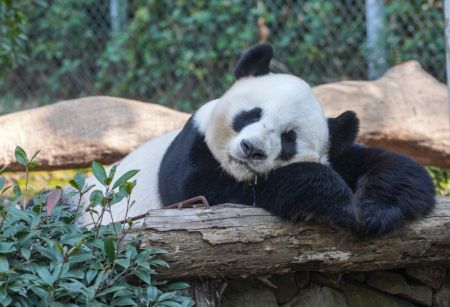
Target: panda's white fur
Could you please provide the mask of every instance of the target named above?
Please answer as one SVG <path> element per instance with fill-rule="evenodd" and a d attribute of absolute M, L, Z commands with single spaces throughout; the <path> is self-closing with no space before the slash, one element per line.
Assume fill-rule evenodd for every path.
<path fill-rule="evenodd" d="M 158 174 L 159 166 L 166 150 L 179 131 L 177 130 L 153 139 L 145 143 L 133 151 L 122 160 L 118 164 L 115 176 L 115 180 L 125 173 L 130 170 L 139 170 L 138 174 L 133 178 L 138 182 L 132 193 L 132 200 L 136 202 L 130 209 L 128 213 L 129 217 L 137 216 L 145 213 L 151 209 L 156 209 L 161 207 L 161 203 L 158 191 Z M 127 201 L 124 200 L 112 206 L 113 218 L 115 222 L 123 220 L 125 216 Z M 95 185 L 95 188 L 90 191 L 91 192 L 97 189 L 104 192 L 104 188 L 93 175 L 86 180 L 86 186 Z M 86 213 L 79 218 L 78 223 L 85 225 L 93 222 L 91 217 Z M 111 215 L 105 214 L 103 220 L 103 224 L 107 224 L 111 222 Z M 83 205 L 88 206 L 90 193 L 83 196 Z"/>
<path fill-rule="evenodd" d="M 326 120 L 321 107 L 308 84 L 299 78 L 291 75 L 281 74 L 271 74 L 265 76 L 244 78 L 236 81 L 232 87 L 220 98 L 209 102 L 202 106 L 194 115 L 194 123 L 200 133 L 204 135 L 209 149 L 225 171 L 231 175 L 238 181 L 251 179 L 255 174 L 251 172 L 241 164 L 229 159 L 229 155 L 238 158 L 240 154 L 240 141 L 245 138 L 261 144 L 269 157 L 263 161 L 252 164 L 252 168 L 260 174 L 294 162 L 307 161 L 327 163 L 328 128 Z M 179 132 L 178 130 L 148 141 L 132 152 L 119 163 L 116 172 L 115 179 L 128 171 L 134 169 L 140 170 L 136 177 L 137 183 L 132 196 L 135 204 L 128 213 L 130 217 L 145 214 L 148 210 L 162 207 L 158 191 L 158 173 L 161 162 L 168 147 Z M 233 117 L 242 110 L 250 109 L 258 106 L 264 111 L 261 120 L 246 127 L 238 133 L 232 130 Z M 297 152 L 292 159 L 285 161 L 277 158 L 281 151 L 280 136 L 286 130 L 295 130 L 297 134 Z M 112 206 L 112 215 L 115 222 L 125 218 L 126 200 Z M 87 185 L 96 184 L 96 189 L 104 190 L 94 176 L 87 180 Z M 80 218 L 79 223 L 86 224 L 91 222 L 91 217 L 86 214 Z M 104 224 L 111 222 L 111 216 L 106 214 L 103 219 Z M 90 195 L 86 195 L 83 202 L 87 205 Z"/>

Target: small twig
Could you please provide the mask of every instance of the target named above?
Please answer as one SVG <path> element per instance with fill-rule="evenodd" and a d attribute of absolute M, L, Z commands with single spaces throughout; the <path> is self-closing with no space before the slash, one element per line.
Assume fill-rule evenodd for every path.
<path fill-rule="evenodd" d="M 209 208 L 210 206 L 207 200 L 204 196 L 196 196 L 196 197 L 179 202 L 171 205 L 165 206 L 161 209 L 174 209 L 193 208 Z M 148 214 L 148 212 L 143 214 L 132 217 L 133 218 L 126 219 L 119 221 L 119 223 L 124 224 L 128 222 L 129 221 L 134 221 L 139 220 L 145 218 Z"/>

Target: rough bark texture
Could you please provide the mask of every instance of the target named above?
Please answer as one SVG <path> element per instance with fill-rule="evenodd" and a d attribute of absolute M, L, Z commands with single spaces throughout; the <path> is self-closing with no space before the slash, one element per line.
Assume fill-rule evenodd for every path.
<path fill-rule="evenodd" d="M 7 115 L 0 117 L 0 166 L 9 165 L 14 169 L 14 149 L 16 145 L 23 146 L 29 153 L 41 148 L 40 161 L 43 169 L 54 169 L 84 167 L 94 160 L 104 163 L 110 163 L 120 159 L 132 150 L 149 139 L 165 132 L 181 128 L 190 115 L 156 105 L 111 97 L 89 97 L 81 99 L 70 100 L 43 107 Z M 447 105 L 447 91 L 445 86 L 423 71 L 417 62 L 408 62 L 391 68 L 381 79 L 374 81 L 348 81 L 333 83 L 315 87 L 314 91 L 324 106 L 327 116 L 335 116 L 346 110 L 355 110 L 361 119 L 361 132 L 359 141 L 372 146 L 382 146 L 408 155 L 424 164 L 450 167 L 450 132 Z"/>
<path fill-rule="evenodd" d="M 18 167 L 14 162 L 14 150 L 17 145 L 21 146 L 30 154 L 38 149 L 42 150 L 39 155 L 40 169 L 57 169 L 83 167 L 88 166 L 94 159 L 103 163 L 111 163 L 120 159 L 141 144 L 151 138 L 179 128 L 185 123 L 189 115 L 158 105 L 117 98 L 100 96 L 65 101 L 38 108 L 0 116 L 0 168 L 4 165 L 11 165 L 8 169 L 13 170 Z"/>
<path fill-rule="evenodd" d="M 134 231 L 148 238 L 147 243 L 153 246 L 160 246 L 172 251 L 165 257 L 171 266 L 170 270 L 161 272 L 161 277 L 170 279 L 199 278 L 245 277 L 253 275 L 284 273 L 297 270 L 320 271 L 364 271 L 418 265 L 424 266 L 432 264 L 450 262 L 450 198 L 440 198 L 436 209 L 428 216 L 420 221 L 412 223 L 396 233 L 380 238 L 362 241 L 327 226 L 314 223 L 287 223 L 259 208 L 231 205 L 213 207 L 206 209 L 170 209 L 152 210 L 148 216 L 138 222 Z"/>

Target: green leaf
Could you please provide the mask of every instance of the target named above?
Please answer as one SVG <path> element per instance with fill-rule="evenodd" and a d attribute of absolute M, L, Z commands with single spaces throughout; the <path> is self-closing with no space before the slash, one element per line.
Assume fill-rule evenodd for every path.
<path fill-rule="evenodd" d="M 15 154 L 16 162 L 24 166 L 27 166 L 28 162 L 29 162 L 27 158 L 26 152 L 19 146 L 18 145 L 15 149 Z"/>
<path fill-rule="evenodd" d="M 6 178 L 4 177 L 0 177 L 0 192 L 2 190 L 6 181 Z"/>
<path fill-rule="evenodd" d="M 99 190 L 94 190 L 90 195 L 90 207 L 95 207 L 100 204 L 101 204 L 104 198 L 103 193 L 103 192 Z"/>
<path fill-rule="evenodd" d="M 137 305 L 131 298 L 121 297 L 123 298 L 116 299 L 111 302 L 111 305 L 114 306 L 137 306 Z"/>
<path fill-rule="evenodd" d="M 78 184 L 74 179 L 71 179 L 69 182 L 70 185 L 75 189 L 80 192 L 81 192 L 81 189 Z"/>
<path fill-rule="evenodd" d="M 53 277 L 52 276 L 48 270 L 44 267 L 38 267 L 36 270 L 37 274 L 40 276 L 43 281 L 49 285 L 53 285 L 54 281 Z"/>
<path fill-rule="evenodd" d="M 39 164 L 33 161 L 31 163 L 30 161 L 27 165 L 28 170 L 32 170 L 38 166 Z"/>
<path fill-rule="evenodd" d="M 128 289 L 124 286 L 113 286 L 108 288 L 107 288 L 104 290 L 103 290 L 96 294 L 96 297 L 98 297 L 114 292 L 121 290 Z"/>
<path fill-rule="evenodd" d="M 93 161 L 92 164 L 92 170 L 95 177 L 101 184 L 106 185 L 106 181 L 107 177 L 104 167 L 99 163 L 95 161 Z"/>
<path fill-rule="evenodd" d="M 14 247 L 14 243 L 0 243 L 0 253 L 3 254 L 10 253 L 16 251 L 16 248 Z"/>
<path fill-rule="evenodd" d="M 158 306 L 165 307 L 180 307 L 180 304 L 178 302 L 167 300 L 164 301 L 158 304 Z"/>
<path fill-rule="evenodd" d="M 137 174 L 140 171 L 138 170 L 130 170 L 124 174 L 114 183 L 113 188 L 114 189 L 122 185 Z"/>
<path fill-rule="evenodd" d="M 113 240 L 111 237 L 104 239 L 104 251 L 106 255 L 108 260 L 110 263 L 114 262 L 115 258 L 115 245 Z"/>
<path fill-rule="evenodd" d="M 137 181 L 135 180 L 132 182 L 126 182 L 124 185 L 124 191 L 128 194 L 126 195 L 131 195 L 131 194 L 133 190 L 136 185 Z"/>
<path fill-rule="evenodd" d="M 77 173 L 74 177 L 74 179 L 73 179 L 77 184 L 79 188 L 79 191 L 83 191 L 82 190 L 85 186 L 85 176 L 81 173 Z"/>
<path fill-rule="evenodd" d="M 179 290 L 186 289 L 190 287 L 189 284 L 188 284 L 184 282 L 175 282 L 167 285 L 167 288 L 170 290 Z"/>
<path fill-rule="evenodd" d="M 116 164 L 112 166 L 109 172 L 106 182 L 107 185 L 110 185 L 115 175 L 116 171 L 118 165 Z"/>
<path fill-rule="evenodd" d="M 180 307 L 193 307 L 194 305 L 194 301 L 188 297 L 183 297 L 183 300 Z"/>
<path fill-rule="evenodd" d="M 31 256 L 31 252 L 29 248 L 22 247 L 20 250 L 22 257 L 23 257 L 27 260 L 29 260 Z"/>
<path fill-rule="evenodd" d="M 115 263 L 121 266 L 125 269 L 127 269 L 128 268 L 130 264 L 130 260 L 128 259 L 117 259 L 116 258 Z"/>
<path fill-rule="evenodd" d="M 20 187 L 16 185 L 16 187 L 15 185 L 13 189 L 14 195 L 14 196 L 17 200 L 21 195 L 21 191 Z"/>
<path fill-rule="evenodd" d="M 150 248 L 148 249 L 150 252 L 150 254 L 165 254 L 169 253 L 168 250 L 160 248 Z"/>
<path fill-rule="evenodd" d="M 147 293 L 148 298 L 152 301 L 155 301 L 157 299 L 158 293 L 159 292 L 157 288 L 154 286 L 149 286 L 146 291 Z"/>
<path fill-rule="evenodd" d="M 0 272 L 8 272 L 9 270 L 9 264 L 8 260 L 5 255 L 0 255 Z"/>
<path fill-rule="evenodd" d="M 85 262 L 94 258 L 96 257 L 92 254 L 76 254 L 78 255 L 73 255 L 69 257 L 69 263 L 72 264 L 83 262 Z"/>
<path fill-rule="evenodd" d="M 149 272 L 145 270 L 139 270 L 135 272 L 135 274 L 136 276 L 147 284 L 150 285 L 151 283 L 151 277 Z"/>
<path fill-rule="evenodd" d="M 4 173 L 6 170 L 7 166 L 6 165 L 1 168 L 0 169 L 0 175 Z"/>
<path fill-rule="evenodd" d="M 97 275 L 98 271 L 96 270 L 90 270 L 86 273 L 85 278 L 86 280 L 88 285 L 92 282 Z"/>
<path fill-rule="evenodd" d="M 171 299 L 175 297 L 176 296 L 176 292 L 165 292 L 167 293 L 163 293 L 160 297 L 159 295 L 158 301 L 160 302 L 162 301 Z"/>
<path fill-rule="evenodd" d="M 33 155 L 30 160 L 30 161 L 34 161 L 34 160 L 38 154 L 39 154 L 41 150 L 37 150 Z"/>
<path fill-rule="evenodd" d="M 151 260 L 150 261 L 150 265 L 159 266 L 169 268 L 169 267 L 168 263 L 163 260 L 159 259 L 153 259 Z"/>
<path fill-rule="evenodd" d="M 64 251 L 60 244 L 56 242 L 55 241 L 54 246 L 58 252 L 62 255 L 64 255 Z"/>

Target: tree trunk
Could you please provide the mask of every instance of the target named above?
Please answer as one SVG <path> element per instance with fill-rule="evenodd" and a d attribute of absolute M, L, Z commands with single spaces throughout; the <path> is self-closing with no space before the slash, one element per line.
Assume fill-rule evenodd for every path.
<path fill-rule="evenodd" d="M 423 266 L 439 263 L 450 263 L 450 197 L 439 199 L 435 210 L 422 220 L 410 224 L 395 233 L 372 240 L 360 240 L 344 232 L 332 229 L 328 226 L 311 222 L 294 224 L 282 220 L 259 208 L 231 204 L 202 209 L 167 209 L 153 210 L 144 218 L 136 222 L 132 235 L 140 234 L 149 239 L 144 244 L 166 248 L 171 252 L 164 257 L 170 263 L 170 269 L 160 271 L 160 277 L 166 279 L 244 277 L 263 274 L 282 273 L 299 270 L 334 271 L 363 271 L 404 267 L 419 264 Z"/>

